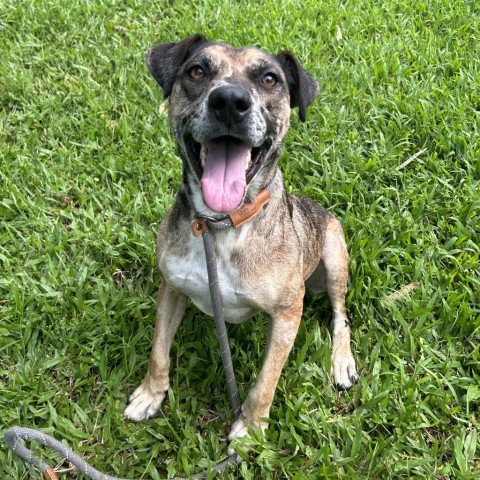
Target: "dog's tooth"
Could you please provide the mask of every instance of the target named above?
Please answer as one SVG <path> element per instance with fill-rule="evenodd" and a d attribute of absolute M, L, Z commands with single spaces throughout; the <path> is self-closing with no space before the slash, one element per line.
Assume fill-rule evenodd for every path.
<path fill-rule="evenodd" d="M 200 159 L 202 168 L 204 168 L 206 160 L 207 153 L 207 149 L 205 145 L 203 143 L 201 146 L 200 155 Z"/>
<path fill-rule="evenodd" d="M 248 150 L 248 152 L 246 156 L 246 168 L 247 170 L 251 161 L 251 150 L 252 149 Z"/>

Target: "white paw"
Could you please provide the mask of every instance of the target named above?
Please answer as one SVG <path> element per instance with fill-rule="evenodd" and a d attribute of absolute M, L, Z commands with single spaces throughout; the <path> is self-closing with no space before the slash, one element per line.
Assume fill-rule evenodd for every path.
<path fill-rule="evenodd" d="M 358 381 L 358 374 L 357 374 L 355 361 L 351 353 L 346 355 L 334 354 L 332 356 L 332 371 L 336 385 L 341 390 L 345 390 L 351 388 L 353 384 Z"/>
<path fill-rule="evenodd" d="M 141 384 L 133 393 L 129 398 L 129 403 L 124 411 L 124 416 L 130 420 L 137 422 L 142 420 L 146 420 L 155 417 L 158 413 L 160 411 L 161 405 L 165 397 L 165 392 L 158 394 L 152 393 L 149 388 Z"/>
<path fill-rule="evenodd" d="M 235 421 L 228 436 L 228 439 L 231 444 L 237 439 L 242 438 L 250 438 L 250 434 L 248 433 L 248 429 L 253 427 L 247 424 L 245 416 L 241 415 L 239 419 Z M 264 435 L 268 424 L 264 422 L 260 422 L 260 427 Z M 233 455 L 236 451 L 230 446 L 228 450 L 228 455 Z M 248 451 L 248 446 L 244 443 L 241 448 L 245 451 Z"/>

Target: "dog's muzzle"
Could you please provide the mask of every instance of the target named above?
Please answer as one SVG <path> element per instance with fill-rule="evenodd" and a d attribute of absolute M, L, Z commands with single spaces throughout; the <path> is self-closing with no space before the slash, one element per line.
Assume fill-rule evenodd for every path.
<path fill-rule="evenodd" d="M 185 150 L 200 181 L 204 203 L 214 212 L 225 213 L 231 212 L 241 206 L 248 185 L 255 175 L 271 149 L 272 140 L 264 136 L 263 130 L 264 120 L 259 118 L 259 111 L 255 107 L 251 94 L 239 84 L 228 83 L 217 87 L 210 92 L 206 101 L 206 113 L 202 120 L 201 128 L 197 127 L 184 134 L 183 139 Z M 194 132 L 202 131 L 199 140 Z"/>

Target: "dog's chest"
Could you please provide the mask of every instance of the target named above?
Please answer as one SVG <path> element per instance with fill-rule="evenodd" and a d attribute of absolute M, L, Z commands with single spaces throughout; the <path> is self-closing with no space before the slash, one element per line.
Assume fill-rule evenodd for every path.
<path fill-rule="evenodd" d="M 190 235 L 188 241 L 188 254 L 181 256 L 169 253 L 168 248 L 160 259 L 159 265 L 165 279 L 168 283 L 188 296 L 198 308 L 208 315 L 213 316 L 213 312 L 208 279 L 205 253 L 202 238 Z M 225 320 L 232 323 L 238 323 L 253 315 L 256 311 L 249 301 L 248 292 L 241 282 L 236 268 L 230 261 L 235 248 L 234 235 L 222 232 L 216 235 L 216 259 L 219 282 L 221 293 Z"/>

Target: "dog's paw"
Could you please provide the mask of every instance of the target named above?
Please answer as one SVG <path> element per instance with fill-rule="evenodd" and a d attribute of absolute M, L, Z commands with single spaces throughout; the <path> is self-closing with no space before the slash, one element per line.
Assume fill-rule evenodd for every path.
<path fill-rule="evenodd" d="M 332 371 L 336 385 L 339 390 L 346 390 L 352 387 L 358 380 L 358 374 L 357 374 L 355 361 L 351 353 L 345 355 L 338 355 L 336 356 L 332 355 Z"/>
<path fill-rule="evenodd" d="M 130 420 L 136 422 L 149 419 L 155 417 L 159 412 L 163 401 L 165 397 L 166 392 L 160 393 L 153 393 L 148 387 L 143 384 L 141 384 L 132 394 L 129 398 L 129 402 L 124 411 L 124 416 Z"/>
<path fill-rule="evenodd" d="M 266 422 L 261 422 L 257 425 L 250 425 L 247 420 L 244 414 L 242 414 L 239 419 L 235 421 L 228 436 L 228 439 L 230 443 L 230 446 L 228 450 L 228 454 L 232 455 L 236 453 L 233 447 L 232 449 L 234 441 L 240 438 L 250 438 L 250 435 L 248 431 L 249 428 L 257 429 L 261 428 L 263 435 L 265 435 L 265 431 L 268 425 Z M 243 442 L 241 447 L 243 451 L 247 451 L 248 447 L 247 443 Z"/>

